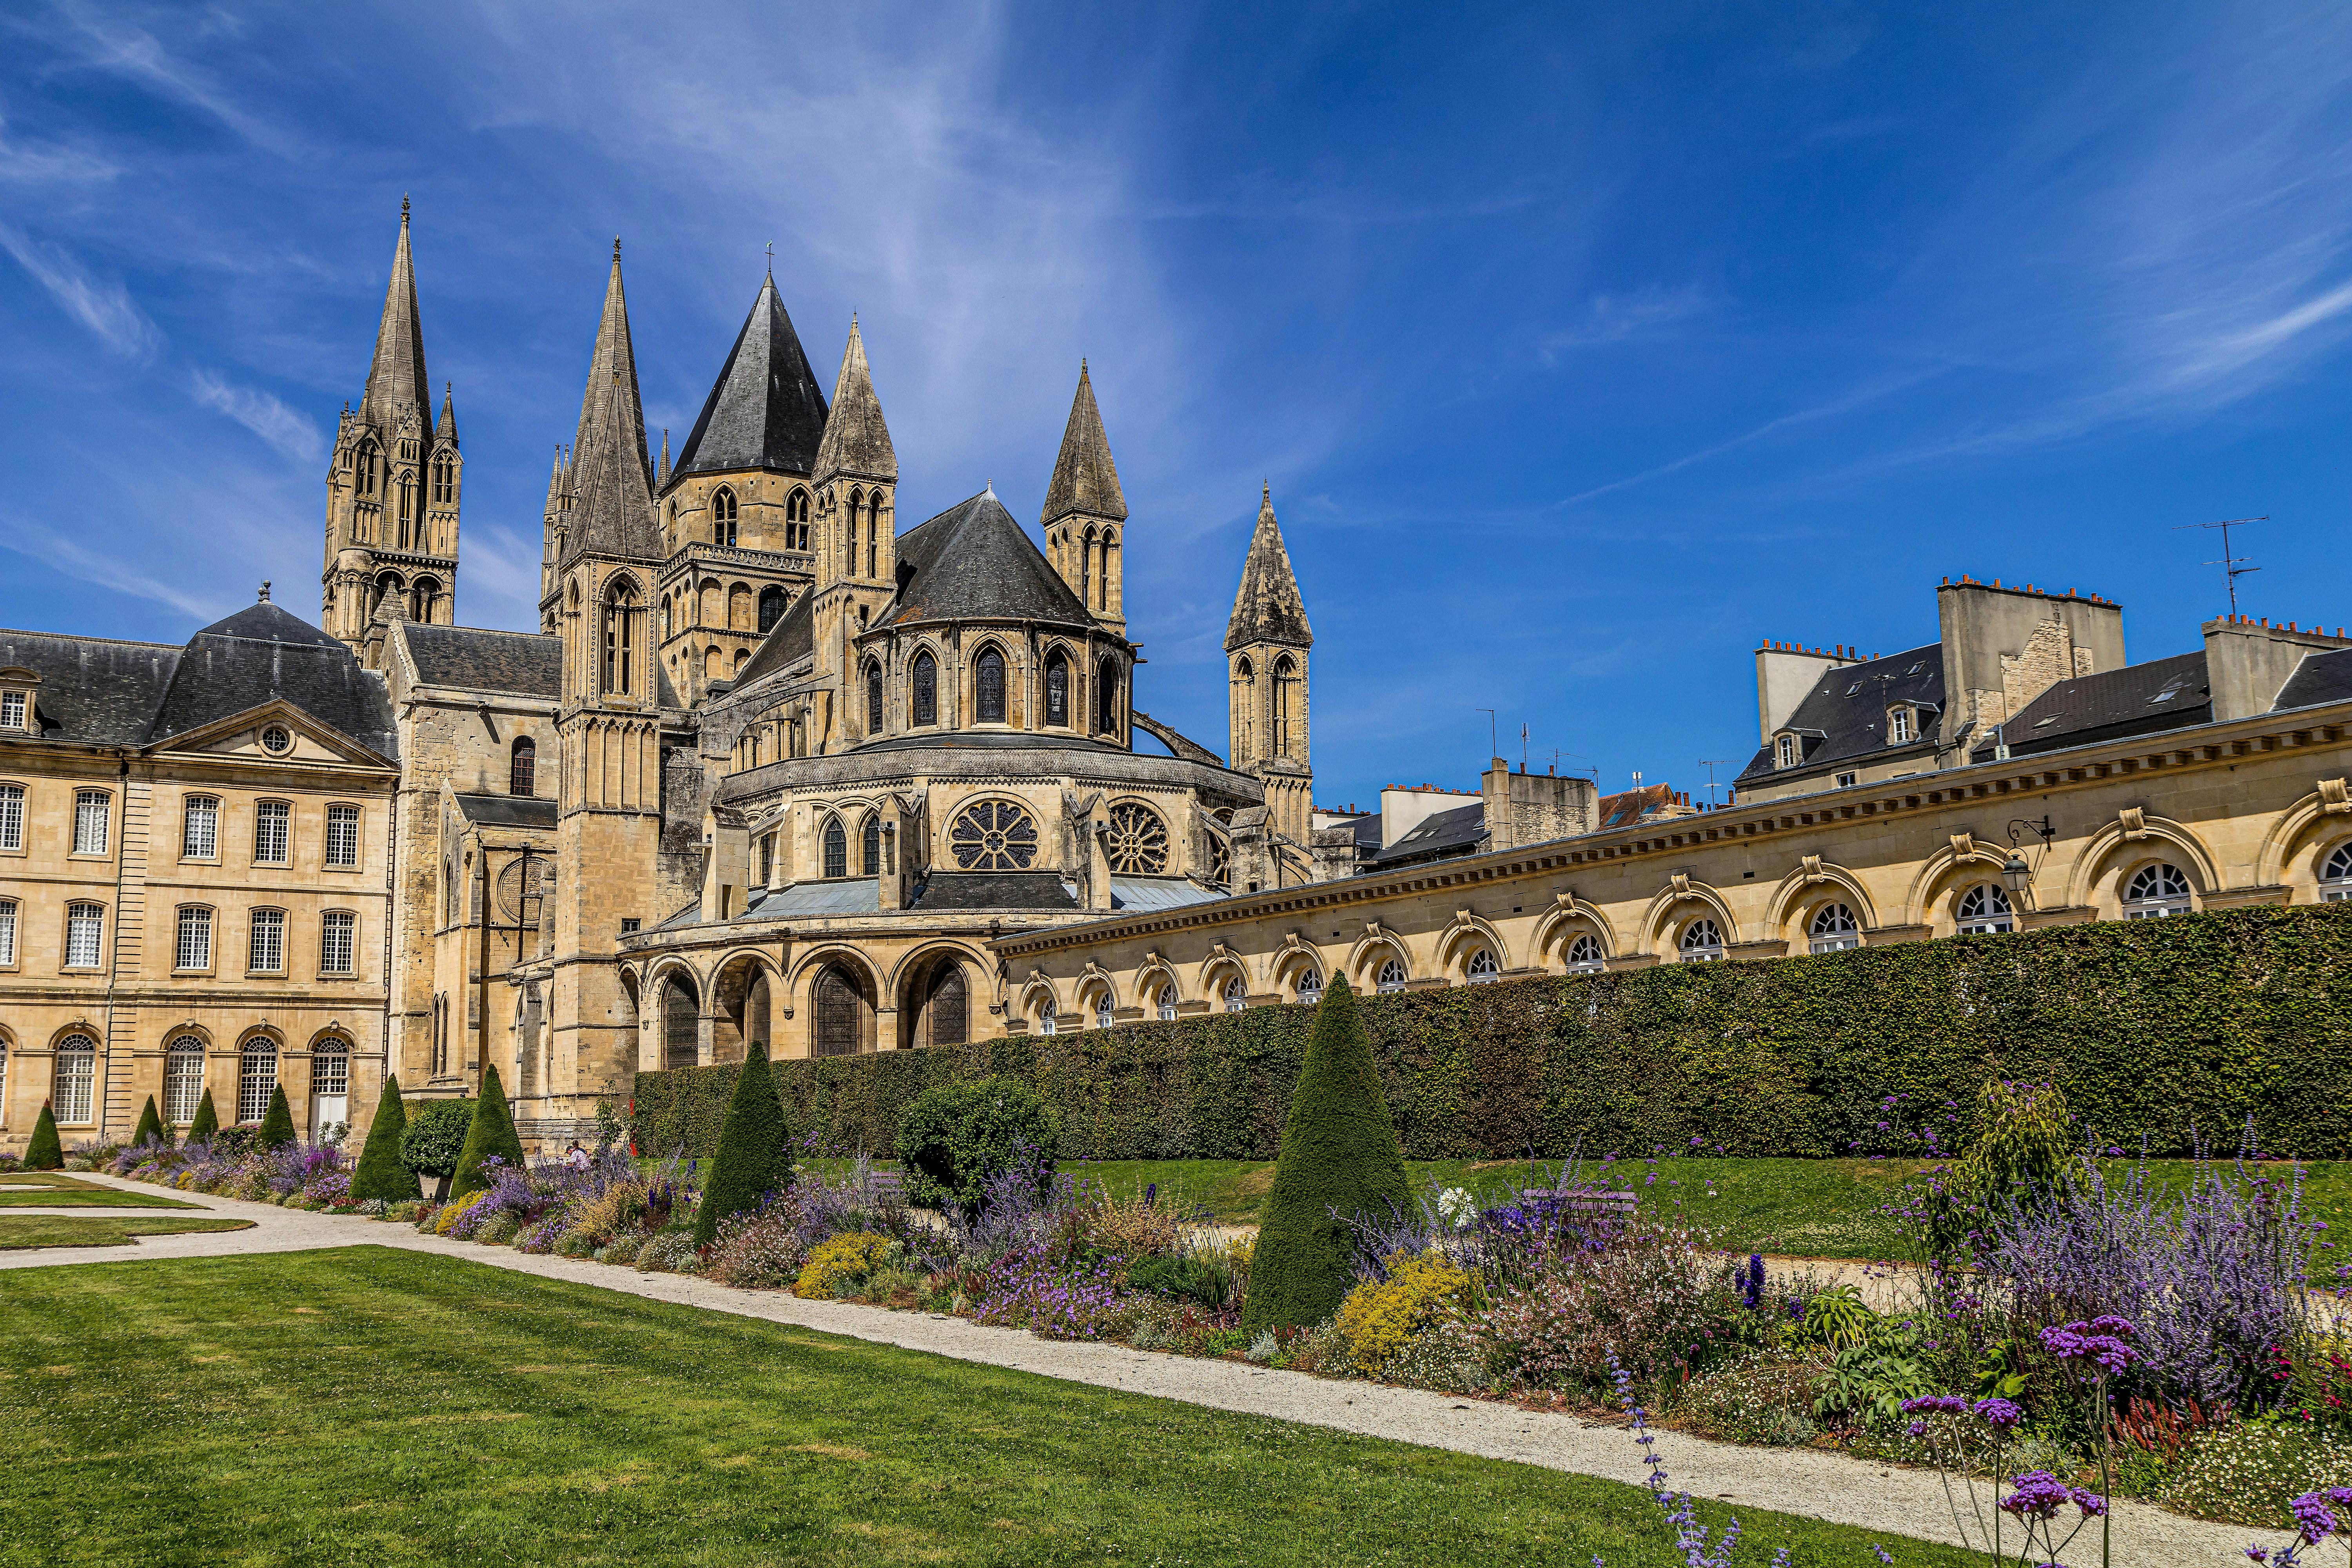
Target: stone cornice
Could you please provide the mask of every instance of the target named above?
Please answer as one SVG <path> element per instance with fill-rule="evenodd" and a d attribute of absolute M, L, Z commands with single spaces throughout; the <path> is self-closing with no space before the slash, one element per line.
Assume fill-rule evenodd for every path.
<path fill-rule="evenodd" d="M 1728 841 L 1751 840 L 2032 794 L 2040 795 L 2129 778 L 2235 763 L 2243 758 L 2352 739 L 2352 701 L 2192 727 L 1812 795 L 1737 806 L 1385 873 L 1360 876 L 1131 917 L 1118 916 L 1051 931 L 1001 939 L 991 945 L 1007 958 L 1150 934 L 1207 928 L 1303 910 L 1382 900 L 1402 895 L 1571 869 L 1630 858 L 1680 853 Z"/>

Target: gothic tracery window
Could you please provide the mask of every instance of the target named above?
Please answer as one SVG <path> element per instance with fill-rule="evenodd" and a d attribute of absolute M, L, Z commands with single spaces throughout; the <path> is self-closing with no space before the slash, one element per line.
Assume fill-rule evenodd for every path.
<path fill-rule="evenodd" d="M 712 495 L 712 542 L 715 545 L 732 546 L 736 544 L 738 534 L 738 501 L 730 488 L 722 486 Z"/>
<path fill-rule="evenodd" d="M 795 551 L 805 551 L 810 548 L 809 538 L 810 499 L 806 489 L 795 489 L 788 498 L 785 509 L 786 524 L 784 548 Z"/>
<path fill-rule="evenodd" d="M 1058 651 L 1048 658 L 1045 674 L 1045 722 L 1050 726 L 1066 726 L 1069 721 L 1069 667 L 1067 659 Z"/>
<path fill-rule="evenodd" d="M 827 879 L 839 879 L 847 876 L 847 841 L 845 833 L 839 817 L 828 817 L 822 837 L 823 876 Z"/>
<path fill-rule="evenodd" d="M 1153 876 L 1164 873 L 1169 862 L 1169 837 L 1163 819 L 1148 805 L 1129 801 L 1114 806 L 1109 813 L 1109 832 L 1106 845 L 1111 870 L 1118 875 Z"/>
<path fill-rule="evenodd" d="M 910 724 L 919 727 L 937 724 L 937 667 L 932 656 L 928 651 L 919 655 L 914 663 L 910 677 Z"/>
<path fill-rule="evenodd" d="M 993 647 L 982 651 L 974 664 L 975 717 L 980 722 L 1004 722 L 1006 715 L 1005 666 L 1003 656 Z"/>
<path fill-rule="evenodd" d="M 884 679 L 882 668 L 878 660 L 867 663 L 866 673 L 866 726 L 869 734 L 880 734 L 885 730 Z"/>
<path fill-rule="evenodd" d="M 861 830 L 860 842 L 861 875 L 867 877 L 878 877 L 881 871 L 881 825 L 878 814 L 869 814 Z"/>
<path fill-rule="evenodd" d="M 1029 869 L 1038 851 L 1038 834 L 1034 821 L 1019 805 L 1008 801 L 980 801 L 966 806 L 956 816 L 950 831 L 950 848 L 961 870 L 1003 870 Z"/>
<path fill-rule="evenodd" d="M 1320 1003 L 1324 986 L 1323 979 L 1318 970 L 1310 966 L 1302 972 L 1296 985 L 1298 1003 L 1311 1006 Z"/>
<path fill-rule="evenodd" d="M 1098 733 L 1116 733 L 1119 727 L 1119 679 L 1117 664 L 1110 658 L 1105 658 L 1098 664 L 1097 685 L 1097 716 L 1096 729 Z"/>
<path fill-rule="evenodd" d="M 634 620 L 636 613 L 634 594 L 627 583 L 615 583 L 606 595 L 604 616 L 603 689 L 607 693 L 628 694 L 634 689 Z"/>

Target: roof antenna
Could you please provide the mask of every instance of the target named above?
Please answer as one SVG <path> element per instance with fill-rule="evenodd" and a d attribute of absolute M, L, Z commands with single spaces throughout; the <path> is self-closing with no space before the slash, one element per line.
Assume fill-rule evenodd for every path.
<path fill-rule="evenodd" d="M 2263 569 L 2242 564 L 2248 558 L 2234 557 L 2231 552 L 2228 531 L 2232 527 L 2270 521 L 2266 515 L 2189 525 L 2176 525 L 2175 531 L 2189 528 L 2219 529 L 2221 532 L 2224 553 L 2222 560 L 2201 563 L 2208 565 L 2224 565 L 2231 616 L 2234 620 L 2239 614 L 2235 583 L 2238 577 Z"/>

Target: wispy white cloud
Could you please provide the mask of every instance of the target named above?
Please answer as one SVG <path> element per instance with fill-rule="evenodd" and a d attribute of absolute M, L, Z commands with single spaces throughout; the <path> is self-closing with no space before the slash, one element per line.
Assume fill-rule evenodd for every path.
<path fill-rule="evenodd" d="M 162 334 L 121 282 L 100 279 L 61 247 L 37 240 L 11 224 L 0 223 L 0 246 L 49 293 L 58 305 L 120 355 L 142 359 L 161 345 Z"/>
<path fill-rule="evenodd" d="M 0 118 L 0 182 L 19 185 L 89 184 L 115 179 L 122 171 L 120 164 L 89 150 L 57 142 L 34 143 L 10 136 L 5 118 Z"/>
<path fill-rule="evenodd" d="M 5 515 L 5 527 L 0 527 L 0 548 L 28 558 L 67 576 L 168 606 L 192 616 L 205 616 L 214 604 L 190 584 L 140 571 L 131 563 L 145 558 L 143 553 L 89 548 L 79 537 L 42 525 L 13 511 Z"/>
<path fill-rule="evenodd" d="M 324 459 L 324 440 L 314 422 L 266 391 L 236 385 L 207 369 L 198 368 L 191 375 L 191 393 L 196 400 L 246 427 L 289 459 L 315 467 Z"/>
<path fill-rule="evenodd" d="M 1599 294 L 1591 300 L 1583 320 L 1571 326 L 1543 334 L 1538 340 L 1538 354 L 1547 364 L 1556 363 L 1565 353 L 1580 349 L 1618 343 L 1646 336 L 1706 310 L 1712 302 L 1706 291 L 1693 285 L 1676 289 L 1650 289 L 1629 294 Z"/>
<path fill-rule="evenodd" d="M 285 158 L 300 153 L 299 139 L 270 119 L 249 110 L 210 73 L 174 52 L 147 28 L 123 17 L 119 9 L 67 0 L 58 8 L 71 28 L 57 32 L 54 41 L 75 49 L 82 65 L 139 83 L 156 94 L 208 115 L 251 144 Z M 211 32 L 219 30 L 223 18 L 220 13 L 193 10 L 173 18 Z"/>

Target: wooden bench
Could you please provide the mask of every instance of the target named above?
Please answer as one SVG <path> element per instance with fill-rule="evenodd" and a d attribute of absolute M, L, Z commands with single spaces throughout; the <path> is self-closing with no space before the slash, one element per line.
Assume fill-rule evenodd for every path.
<path fill-rule="evenodd" d="M 869 1172 L 868 1176 L 871 1190 L 880 1201 L 904 1205 L 904 1184 L 899 1173 L 887 1171 L 875 1170 Z"/>

